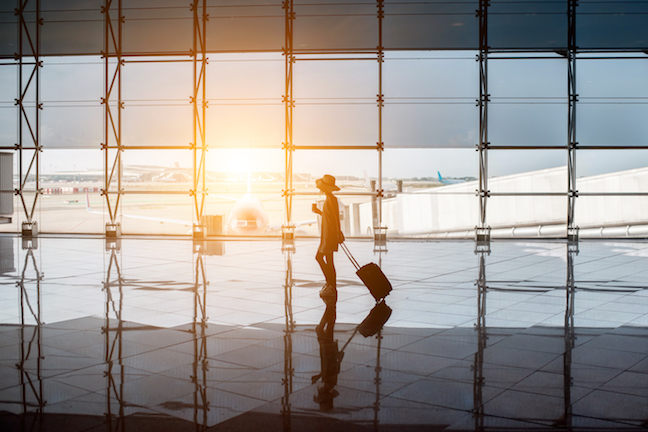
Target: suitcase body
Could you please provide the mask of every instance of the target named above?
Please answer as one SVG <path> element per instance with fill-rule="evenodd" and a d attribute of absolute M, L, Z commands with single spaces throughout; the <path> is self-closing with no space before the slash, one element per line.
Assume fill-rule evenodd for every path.
<path fill-rule="evenodd" d="M 376 301 L 378 302 L 388 295 L 392 289 L 391 283 L 389 281 L 378 265 L 374 263 L 370 263 L 361 267 L 343 242 L 339 245 L 350 260 L 356 269 L 356 273 L 366 286 Z"/>
<path fill-rule="evenodd" d="M 370 263 L 363 266 L 355 272 L 363 282 L 365 284 L 376 301 L 379 301 L 388 295 L 392 289 L 391 283 L 389 281 L 378 265 L 374 263 Z"/>

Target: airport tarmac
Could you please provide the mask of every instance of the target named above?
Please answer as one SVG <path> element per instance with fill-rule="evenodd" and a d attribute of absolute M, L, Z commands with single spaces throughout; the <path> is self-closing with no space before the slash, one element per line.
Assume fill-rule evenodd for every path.
<path fill-rule="evenodd" d="M 187 194 L 125 194 L 120 204 L 120 220 L 123 234 L 164 235 L 190 235 L 195 212 L 195 202 L 188 192 L 191 188 L 190 184 L 164 183 L 130 183 L 123 187 L 128 191 L 187 191 Z M 110 221 L 105 197 L 101 195 L 102 184 L 90 182 L 71 182 L 63 184 L 41 184 L 42 189 L 78 189 L 79 192 L 41 195 L 37 203 L 34 219 L 38 222 L 39 232 L 48 233 L 89 234 L 100 234 L 104 232 L 105 224 Z M 285 221 L 285 199 L 282 195 L 282 190 L 286 188 L 284 182 L 264 182 L 252 184 L 252 193 L 261 200 L 263 208 L 267 214 L 269 227 L 280 227 Z M 204 215 L 222 215 L 226 218 L 234 203 L 247 192 L 247 185 L 239 182 L 229 182 L 208 185 L 209 192 L 205 204 Z M 294 184 L 295 188 L 302 192 L 312 193 L 312 195 L 298 195 L 293 197 L 293 222 L 314 220 L 315 216 L 311 210 L 311 204 L 324 198 L 312 185 L 302 184 Z M 17 232 L 25 218 L 19 198 L 17 196 L 14 202 L 14 216 L 11 224 L 0 225 L 0 232 Z M 298 234 L 310 236 L 319 236 L 318 225 L 301 226 Z M 339 199 L 346 204 L 370 201 L 370 196 L 344 196 Z M 187 224 L 163 222 L 141 219 L 139 217 L 161 218 L 185 221 Z M 280 235 L 280 229 L 267 230 L 267 235 Z M 87 211 L 85 189 L 91 191 L 86 194 L 93 214 Z M 366 192 L 358 186 L 352 190 Z"/>

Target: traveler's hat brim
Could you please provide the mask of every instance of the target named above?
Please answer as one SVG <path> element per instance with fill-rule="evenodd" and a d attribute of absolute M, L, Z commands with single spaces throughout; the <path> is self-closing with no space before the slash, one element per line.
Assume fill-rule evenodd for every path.
<path fill-rule="evenodd" d="M 324 180 L 323 179 L 319 179 L 317 180 L 316 181 L 316 186 L 321 190 L 325 192 L 328 191 L 339 191 L 340 189 L 339 187 L 334 184 L 332 185 L 328 183 L 324 182 Z"/>

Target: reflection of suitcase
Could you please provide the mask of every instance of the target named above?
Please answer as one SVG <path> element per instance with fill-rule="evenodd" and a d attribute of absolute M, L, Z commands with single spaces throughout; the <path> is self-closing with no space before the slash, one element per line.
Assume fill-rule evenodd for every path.
<path fill-rule="evenodd" d="M 392 309 L 383 301 L 374 306 L 374 307 L 369 314 L 357 327 L 357 331 L 366 338 L 374 335 L 380 331 L 391 315 Z"/>
<path fill-rule="evenodd" d="M 360 267 L 357 261 L 350 252 L 346 245 L 343 243 L 339 245 L 351 261 L 356 269 L 356 273 L 363 282 L 365 284 L 376 301 L 379 301 L 389 294 L 392 289 L 391 284 L 378 265 L 374 263 L 370 263 L 364 266 Z"/>
<path fill-rule="evenodd" d="M 380 303 L 376 304 L 365 319 L 358 325 L 349 339 L 345 344 L 340 352 L 342 355 L 340 358 L 341 361 L 345 349 L 355 335 L 358 331 L 365 338 L 376 335 L 381 330 L 391 315 L 392 310 L 383 300 Z"/>

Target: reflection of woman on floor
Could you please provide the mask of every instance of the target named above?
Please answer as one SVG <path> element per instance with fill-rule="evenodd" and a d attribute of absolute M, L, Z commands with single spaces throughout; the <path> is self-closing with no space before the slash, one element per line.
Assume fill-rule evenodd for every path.
<path fill-rule="evenodd" d="M 319 264 L 326 279 L 326 283 L 319 294 L 326 303 L 329 299 L 337 300 L 336 279 L 336 273 L 332 254 L 338 250 L 338 245 L 344 241 L 344 236 L 340 228 L 339 209 L 338 199 L 331 193 L 341 189 L 335 185 L 335 178 L 330 175 L 324 175 L 323 178 L 317 180 L 316 185 L 322 192 L 326 194 L 326 199 L 323 206 L 323 210 L 319 210 L 314 203 L 312 211 L 322 216 L 321 233 L 321 241 L 316 255 L 316 259 Z"/>
<path fill-rule="evenodd" d="M 317 390 L 314 401 L 319 404 L 321 412 L 330 412 L 333 408 L 333 400 L 339 393 L 335 388 L 340 370 L 340 364 L 343 353 L 338 352 L 338 343 L 334 339 L 334 327 L 336 315 L 336 303 L 334 300 L 328 301 L 325 298 L 326 308 L 320 324 L 316 328 L 316 332 L 320 349 L 321 373 L 312 377 L 312 384 L 316 383 L 321 378 L 323 383 Z"/>

